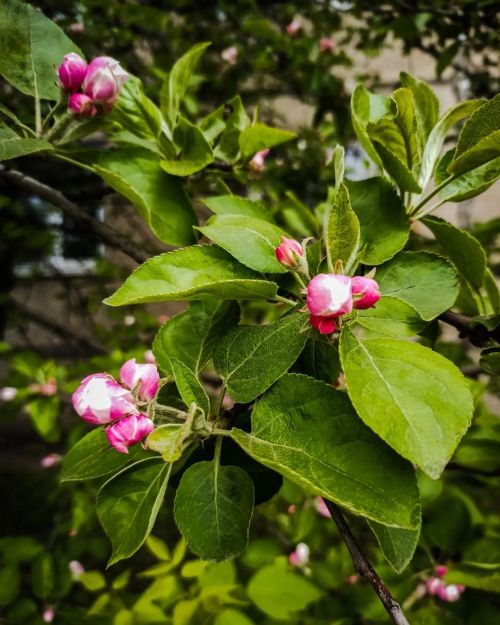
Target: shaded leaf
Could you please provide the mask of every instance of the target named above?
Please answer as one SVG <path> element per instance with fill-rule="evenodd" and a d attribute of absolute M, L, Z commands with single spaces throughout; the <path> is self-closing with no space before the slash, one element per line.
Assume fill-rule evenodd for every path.
<path fill-rule="evenodd" d="M 336 194 L 332 205 L 329 212 L 326 230 L 326 246 L 327 256 L 329 260 L 329 267 L 333 270 L 337 261 L 342 261 L 345 273 L 349 275 L 355 267 L 360 238 L 360 225 L 356 213 L 352 210 L 349 198 L 349 193 L 345 185 L 341 184 Z"/>
<path fill-rule="evenodd" d="M 211 148 L 200 129 L 195 126 L 180 115 L 178 124 L 174 132 L 174 138 L 176 146 L 178 146 L 179 152 L 177 159 L 161 160 L 160 165 L 166 173 L 176 176 L 189 176 L 203 169 L 214 160 L 213 153 Z"/>
<path fill-rule="evenodd" d="M 185 404 L 189 407 L 193 402 L 204 411 L 206 417 L 210 412 L 210 403 L 206 392 L 196 376 L 187 365 L 173 357 L 170 357 L 171 366 L 177 387 L 180 395 Z"/>
<path fill-rule="evenodd" d="M 420 528 L 412 530 L 396 528 L 392 528 L 369 520 L 369 525 L 375 535 L 385 557 L 397 573 L 401 573 L 406 568 L 413 558 L 418 543 L 420 532 Z"/>

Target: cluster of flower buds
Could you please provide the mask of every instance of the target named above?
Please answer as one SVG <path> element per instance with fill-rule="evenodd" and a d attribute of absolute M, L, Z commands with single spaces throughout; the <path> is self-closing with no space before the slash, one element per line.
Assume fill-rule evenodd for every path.
<path fill-rule="evenodd" d="M 442 579 L 448 570 L 446 566 L 438 565 L 435 570 L 435 576 L 428 578 L 426 586 L 428 595 L 438 596 L 443 601 L 450 602 L 454 602 L 458 600 L 465 589 L 465 586 L 458 584 L 446 584 Z"/>
<path fill-rule="evenodd" d="M 322 334 L 332 334 L 337 328 L 336 319 L 345 314 L 349 314 L 354 309 L 366 309 L 375 305 L 381 296 L 377 282 L 369 277 L 359 276 L 351 277 L 341 274 L 328 273 L 316 275 L 307 285 L 306 305 L 310 314 L 309 323 Z M 298 241 L 282 237 L 281 243 L 275 250 L 277 260 L 289 269 L 301 271 L 307 275 L 307 264 L 303 248 Z"/>
<path fill-rule="evenodd" d="M 73 394 L 72 401 L 75 411 L 86 421 L 95 425 L 107 425 L 106 432 L 109 443 L 118 451 L 122 453 L 128 453 L 128 448 L 144 439 L 154 428 L 154 423 L 140 410 L 143 405 L 152 401 L 157 393 L 160 379 L 156 365 L 152 364 L 137 364 L 135 359 L 129 359 L 120 369 L 121 385 L 111 376 L 105 373 L 91 374 L 85 378 Z"/>
<path fill-rule="evenodd" d="M 69 92 L 68 109 L 72 114 L 87 117 L 92 117 L 98 112 L 110 112 L 117 100 L 122 87 L 128 78 L 127 74 L 116 60 L 110 57 L 96 57 L 88 65 L 76 52 L 65 55 L 62 63 L 58 69 L 59 80 L 63 89 Z"/>

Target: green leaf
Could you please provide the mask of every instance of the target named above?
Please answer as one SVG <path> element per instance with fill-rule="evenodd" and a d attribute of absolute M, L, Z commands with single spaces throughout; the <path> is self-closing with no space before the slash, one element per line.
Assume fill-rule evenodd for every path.
<path fill-rule="evenodd" d="M 238 142 L 242 157 L 245 159 L 250 157 L 262 150 L 273 147 L 296 138 L 296 134 L 290 131 L 273 128 L 261 123 L 257 123 L 244 129 L 239 136 Z"/>
<path fill-rule="evenodd" d="M 297 612 L 304 609 L 310 604 L 319 600 L 323 593 L 303 577 L 296 574 L 276 564 L 271 564 L 261 569 L 251 578 L 247 587 L 247 594 L 259 609 L 273 618 L 289 622 L 295 617 Z"/>
<path fill-rule="evenodd" d="M 339 354 L 336 346 L 325 337 L 319 336 L 318 333 L 313 333 L 306 343 L 297 363 L 299 372 L 310 376 L 316 379 L 325 381 L 329 384 L 334 384 L 337 380 L 341 371 Z"/>
<path fill-rule="evenodd" d="M 159 159 L 152 153 L 142 148 L 128 147 L 104 152 L 101 156 L 98 163 L 93 166 L 94 170 L 108 185 L 131 201 L 159 239 L 165 243 L 173 245 L 188 245 L 196 241 L 193 228 L 197 221 L 193 208 L 180 180 L 167 174 L 161 169 Z"/>
<path fill-rule="evenodd" d="M 353 127 L 357 137 L 362 147 L 375 164 L 382 170 L 383 164 L 368 134 L 367 129 L 368 124 L 375 122 L 387 115 L 393 115 L 391 98 L 374 94 L 365 89 L 363 85 L 358 84 L 353 91 L 351 101 L 351 114 Z"/>
<path fill-rule="evenodd" d="M 53 145 L 46 140 L 40 139 L 24 138 L 18 137 L 14 132 L 12 137 L 5 137 L 5 134 L 0 127 L 0 161 L 3 161 L 23 156 L 29 154 L 45 151 L 53 151 Z"/>
<path fill-rule="evenodd" d="M 231 608 L 225 608 L 217 614 L 216 619 L 214 622 L 214 625 L 254 625 L 254 622 L 249 619 L 245 614 L 241 612 Z"/>
<path fill-rule="evenodd" d="M 252 201 L 243 197 L 232 195 L 225 195 L 223 196 L 217 196 L 204 199 L 203 202 L 210 210 L 218 215 L 235 215 L 254 218 L 274 223 L 274 219 L 264 205 L 259 202 Z"/>
<path fill-rule="evenodd" d="M 454 303 L 458 294 L 458 277 L 452 265 L 446 260 L 434 254 L 425 252 L 401 252 L 391 260 L 377 269 L 376 277 L 382 295 L 388 295 L 403 300 L 417 311 L 423 319 L 430 320 L 451 307 Z"/>
<path fill-rule="evenodd" d="M 184 424 L 168 423 L 157 427 L 151 432 L 147 438 L 146 444 L 149 449 L 156 451 L 160 453 L 165 462 L 174 462 L 180 458 L 184 449 L 184 444 L 187 439 L 186 434 L 189 435 L 191 433 L 185 431 Z"/>
<path fill-rule="evenodd" d="M 65 54 L 75 52 L 83 56 L 79 49 L 52 20 L 46 17 L 36 8 L 19 0 L 3 0 L 0 4 L 0 74 L 18 90 L 37 99 L 58 100 L 61 90 L 58 83 L 56 69 L 61 63 Z"/>
<path fill-rule="evenodd" d="M 458 564 L 454 564 L 445 577 L 445 582 L 452 584 L 462 584 L 469 587 L 492 592 L 500 593 L 500 564 L 496 563 L 475 563 L 463 562 Z"/>
<path fill-rule="evenodd" d="M 280 244 L 283 231 L 276 226 L 260 219 L 244 216 L 227 214 L 229 215 L 218 215 L 211 218 L 204 227 L 197 228 L 201 233 L 224 249 L 239 261 L 251 269 L 263 273 L 286 273 L 287 269 L 276 260 L 275 249 Z"/>
<path fill-rule="evenodd" d="M 203 134 L 201 130 L 180 115 L 178 124 L 174 132 L 174 140 L 179 149 L 179 155 L 177 159 L 161 160 L 160 165 L 166 173 L 176 176 L 189 176 L 203 169 L 214 160 L 212 149 Z"/>
<path fill-rule="evenodd" d="M 193 402 L 204 411 L 205 416 L 208 416 L 210 412 L 210 404 L 209 399 L 203 387 L 195 374 L 188 366 L 178 359 L 170 357 L 171 366 L 177 387 L 180 395 L 185 404 L 189 407 Z"/>
<path fill-rule="evenodd" d="M 498 94 L 474 112 L 467 121 L 461 131 L 457 145 L 454 159 L 449 168 L 450 173 L 455 174 L 464 173 L 500 156 L 500 94 Z"/>
<path fill-rule="evenodd" d="M 226 128 L 225 115 L 225 107 L 222 105 L 204 117 L 199 124 L 199 128 L 202 132 L 206 140 L 212 145 Z"/>
<path fill-rule="evenodd" d="M 444 251 L 459 272 L 475 289 L 479 289 L 483 285 L 487 263 L 487 259 L 485 251 L 477 239 L 467 232 L 437 217 L 428 217 L 423 220 L 425 225 L 429 228 Z"/>
<path fill-rule="evenodd" d="M 334 389 L 329 385 L 303 375 L 289 374 L 282 377 L 257 403 L 252 414 L 252 434 L 236 429 L 231 430 L 232 437 L 254 459 L 279 472 L 308 491 L 330 499 L 355 513 L 388 525 L 409 528 L 418 527 L 420 517 L 420 504 L 414 471 L 410 464 L 399 457 L 364 425 L 357 416 L 346 393 Z"/>
<path fill-rule="evenodd" d="M 106 588 L 106 579 L 100 571 L 85 571 L 78 579 L 79 583 L 83 585 L 85 589 L 91 592 L 96 592 L 105 588 Z"/>
<path fill-rule="evenodd" d="M 424 330 L 428 322 L 423 320 L 415 309 L 403 300 L 388 296 L 383 296 L 374 307 L 367 309 L 357 311 L 356 322 L 372 332 L 389 336 L 402 338 L 415 336 Z"/>
<path fill-rule="evenodd" d="M 418 135 L 420 139 L 421 150 L 423 150 L 428 137 L 438 121 L 439 115 L 439 100 L 431 88 L 427 83 L 418 80 L 406 72 L 400 72 L 400 78 L 402 86 L 410 90 L 414 101 Z"/>
<path fill-rule="evenodd" d="M 109 561 L 108 566 L 132 555 L 140 548 L 153 528 L 159 509 L 163 499 L 170 474 L 172 465 L 163 463 L 152 463 L 148 461 L 131 467 L 115 476 L 105 483 L 98 494 L 96 505 L 100 522 L 113 545 L 113 552 Z"/>
<path fill-rule="evenodd" d="M 164 116 L 172 134 L 177 124 L 177 119 L 179 111 L 193 73 L 201 57 L 210 44 L 209 42 L 197 44 L 176 61 L 170 72 L 166 77 L 162 86 L 160 98 L 161 100 L 161 110 Z"/>
<path fill-rule="evenodd" d="M 360 228 L 360 261 L 369 265 L 378 265 L 390 259 L 405 246 L 409 233 L 409 223 L 403 202 L 388 180 L 381 177 L 375 177 L 359 181 L 346 181 L 352 208 L 358 217 Z"/>
<path fill-rule="evenodd" d="M 176 492 L 174 511 L 176 523 L 193 553 L 204 560 L 214 560 L 219 561 L 234 557 L 242 552 L 248 544 L 249 527 L 254 505 L 254 489 L 253 482 L 245 471 L 235 466 L 221 466 L 216 460 L 209 462 L 198 462 L 187 469 L 183 474 Z"/>
<path fill-rule="evenodd" d="M 164 128 L 164 124 L 159 108 L 144 93 L 141 80 L 134 76 L 129 76 L 128 80 L 122 88 L 117 102 L 113 109 L 106 118 L 106 122 L 117 122 L 125 129 L 142 139 L 158 142 Z M 156 148 L 161 154 L 161 143 Z"/>
<path fill-rule="evenodd" d="M 498 347 L 485 348 L 487 349 L 482 350 L 480 360 L 480 365 L 482 369 L 488 373 L 495 375 L 500 375 L 500 348 Z"/>
<path fill-rule="evenodd" d="M 0 606 L 6 606 L 13 602 L 19 594 L 21 587 L 21 574 L 17 564 L 10 564 L 1 568 L 0 569 Z"/>
<path fill-rule="evenodd" d="M 340 353 L 348 392 L 361 419 L 400 454 L 421 468 L 432 478 L 438 478 L 470 424 L 473 408 L 472 398 L 467 382 L 457 367 L 446 358 L 418 344 L 389 338 L 360 340 L 353 335 L 349 328 L 345 328 L 341 334 Z"/>
<path fill-rule="evenodd" d="M 337 145 L 334 150 L 332 157 L 332 161 L 334 169 L 335 179 L 335 191 L 338 192 L 341 184 L 344 182 L 345 165 L 344 160 L 345 152 L 343 146 Z"/>
<path fill-rule="evenodd" d="M 163 301 L 201 300 L 209 298 L 232 299 L 248 299 L 273 298 L 277 291 L 277 285 L 273 282 L 265 281 L 258 275 L 236 261 L 224 251 L 214 246 L 194 246 L 153 257 L 136 269 L 116 292 L 105 300 L 106 304 L 113 306 Z"/>
<path fill-rule="evenodd" d="M 128 463 L 141 457 L 144 453 L 140 446 L 131 447 L 129 455 L 118 453 L 110 446 L 103 429 L 96 428 L 92 430 L 73 446 L 65 456 L 62 465 L 61 482 L 93 479 L 104 476 L 122 469 Z"/>
<path fill-rule="evenodd" d="M 54 558 L 52 554 L 45 551 L 36 556 L 32 564 L 31 579 L 33 595 L 40 599 L 47 599 L 53 595 L 55 583 Z"/>
<path fill-rule="evenodd" d="M 375 535 L 385 557 L 397 573 L 401 573 L 406 568 L 413 558 L 418 542 L 421 528 L 408 530 L 407 529 L 393 528 L 372 521 L 368 521 L 369 525 Z"/>
<path fill-rule="evenodd" d="M 345 274 L 348 274 L 355 268 L 360 239 L 360 225 L 356 213 L 352 210 L 349 198 L 349 193 L 345 184 L 340 184 L 328 216 L 328 220 L 326 230 L 326 248 L 329 266 L 330 270 L 333 271 L 338 260 L 342 262 Z"/>
<path fill-rule="evenodd" d="M 407 191 L 413 193 L 421 193 L 422 190 L 415 177 L 405 163 L 398 158 L 395 154 L 385 147 L 385 145 L 379 141 L 374 140 L 374 144 L 378 152 L 383 163 L 383 165 L 388 174 L 392 177 L 402 192 L 403 191 Z"/>
<path fill-rule="evenodd" d="M 58 397 L 40 397 L 26 404 L 25 408 L 35 429 L 42 438 L 49 442 L 57 442 L 60 438 L 61 434 L 59 424 L 59 414 L 61 410 L 61 403 Z"/>
<path fill-rule="evenodd" d="M 244 109 L 240 96 L 236 96 L 228 101 L 225 106 L 230 112 L 226 120 L 226 127 L 224 131 L 221 135 L 214 151 L 214 157 L 227 162 L 232 163 L 236 161 L 240 153 L 239 140 L 241 132 L 250 125 L 250 120 Z"/>
<path fill-rule="evenodd" d="M 480 100 L 470 100 L 459 103 L 447 111 L 447 113 L 439 120 L 429 136 L 423 154 L 419 179 L 419 183 L 423 190 L 426 186 L 433 174 L 435 166 L 447 135 L 450 129 L 458 122 L 472 113 L 485 103 Z"/>
<path fill-rule="evenodd" d="M 198 373 L 206 367 L 211 359 L 216 344 L 228 329 L 237 325 L 239 318 L 239 306 L 234 302 L 211 300 L 190 303 L 189 309 L 173 317 L 161 326 L 154 340 L 153 347 L 155 358 L 160 368 L 167 374 L 171 373 L 170 357 L 173 357 L 181 361 L 191 369 L 194 373 Z"/>
<path fill-rule="evenodd" d="M 441 203 L 448 202 L 459 202 L 470 199 L 484 192 L 493 184 L 497 181 L 500 176 L 500 157 L 492 160 L 470 171 L 451 179 L 447 171 L 448 165 L 452 161 L 454 153 L 454 148 L 445 153 L 438 163 L 435 172 L 435 184 L 439 185 L 447 179 L 450 179 L 449 183 L 440 190 L 438 194 Z"/>
<path fill-rule="evenodd" d="M 216 348 L 214 355 L 214 365 L 216 370 L 226 383 L 229 394 L 237 402 L 246 403 L 254 399 L 266 390 L 291 367 L 301 353 L 309 334 L 307 318 L 303 313 L 293 312 L 268 325 L 239 326 L 228 333 Z"/>

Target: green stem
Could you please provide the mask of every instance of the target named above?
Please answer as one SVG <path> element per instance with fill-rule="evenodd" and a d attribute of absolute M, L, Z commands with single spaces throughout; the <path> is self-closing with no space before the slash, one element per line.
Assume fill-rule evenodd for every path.
<path fill-rule="evenodd" d="M 411 215 L 417 214 L 420 209 L 433 197 L 440 191 L 458 177 L 458 175 L 451 175 L 438 185 L 412 210 Z"/>
<path fill-rule="evenodd" d="M 54 152 L 53 151 L 50 155 L 61 160 L 63 160 L 81 168 L 85 169 L 93 173 L 94 173 L 94 171 L 93 167 L 84 163 L 78 161 L 60 153 Z"/>
<path fill-rule="evenodd" d="M 216 463 L 216 467 L 220 465 L 220 461 L 222 446 L 223 439 L 221 436 L 217 436 L 215 444 L 214 461 Z"/>
<path fill-rule="evenodd" d="M 231 435 L 230 430 L 224 430 L 216 428 L 215 427 L 212 431 L 212 433 L 214 436 L 221 437 L 231 437 Z"/>
<path fill-rule="evenodd" d="M 220 415 L 226 390 L 226 386 L 225 382 L 223 382 L 220 389 L 217 399 L 214 415 L 216 419 Z"/>
<path fill-rule="evenodd" d="M 306 284 L 300 275 L 300 274 L 294 271 L 293 274 L 294 277 L 300 285 L 304 288 L 306 288 Z"/>
<path fill-rule="evenodd" d="M 35 120 L 36 136 L 40 138 L 42 131 L 42 127 L 41 110 L 40 101 L 38 97 L 35 97 Z"/>
<path fill-rule="evenodd" d="M 425 210 L 423 210 L 413 216 L 413 220 L 415 221 L 423 219 L 424 217 L 433 212 L 443 205 L 444 204 L 446 200 L 441 200 L 429 208 Z"/>
<path fill-rule="evenodd" d="M 279 295 L 276 295 L 274 299 L 275 299 L 275 301 L 281 302 L 289 305 L 294 306 L 298 303 L 290 299 L 283 297 Z"/>

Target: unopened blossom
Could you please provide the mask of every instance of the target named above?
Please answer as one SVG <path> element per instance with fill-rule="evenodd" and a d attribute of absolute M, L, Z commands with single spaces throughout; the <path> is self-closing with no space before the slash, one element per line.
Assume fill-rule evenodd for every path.
<path fill-rule="evenodd" d="M 331 518 L 331 514 L 322 497 L 318 496 L 319 497 L 316 497 L 314 501 L 314 505 L 316 509 L 320 515 L 326 518 Z"/>
<path fill-rule="evenodd" d="M 233 65 L 237 63 L 238 55 L 238 50 L 236 46 L 230 46 L 222 51 L 221 56 L 222 59 L 230 65 Z"/>
<path fill-rule="evenodd" d="M 134 414 L 138 412 L 131 392 L 119 385 L 113 377 L 103 373 L 88 375 L 73 394 L 72 403 L 75 410 L 83 419 L 92 424 L 107 424 L 128 414 Z"/>
<path fill-rule="evenodd" d="M 123 320 L 124 325 L 129 326 L 133 325 L 136 323 L 136 319 L 135 316 L 131 315 L 125 315 L 124 319 Z"/>
<path fill-rule="evenodd" d="M 249 165 L 250 169 L 251 169 L 257 172 L 262 172 L 265 168 L 265 159 L 271 150 L 268 148 L 258 152 L 254 155 L 250 161 Z"/>
<path fill-rule="evenodd" d="M 105 111 L 111 110 L 112 107 L 117 100 L 121 89 L 129 77 L 128 73 L 123 69 L 118 61 L 110 57 L 96 57 L 89 63 L 83 83 L 83 92 L 95 102 L 103 107 Z"/>
<path fill-rule="evenodd" d="M 84 94 L 80 93 L 72 93 L 68 101 L 68 108 L 69 112 L 76 116 L 87 117 L 92 117 L 97 113 L 96 108 L 92 99 L 88 96 Z"/>
<path fill-rule="evenodd" d="M 296 505 L 294 504 L 290 504 L 287 509 L 287 513 L 291 515 L 295 513 L 296 511 Z"/>
<path fill-rule="evenodd" d="M 85 77 L 87 69 L 87 62 L 76 53 L 69 53 L 64 56 L 61 64 L 58 69 L 58 74 L 61 85 L 65 90 L 71 91 L 75 91 L 79 89 Z"/>
<path fill-rule="evenodd" d="M 298 241 L 281 236 L 281 242 L 275 249 L 275 254 L 278 261 L 283 265 L 290 268 L 294 268 L 298 266 L 304 255 L 303 249 Z"/>
<path fill-rule="evenodd" d="M 296 15 L 291 22 L 285 27 L 287 34 L 291 36 L 295 36 L 301 29 L 301 27 L 302 27 L 300 18 Z"/>
<path fill-rule="evenodd" d="M 151 349 L 144 351 L 144 358 L 146 362 L 152 364 L 156 364 L 156 359 L 152 350 Z"/>
<path fill-rule="evenodd" d="M 54 610 L 52 606 L 47 606 L 44 611 L 42 617 L 42 618 L 45 623 L 50 623 L 54 620 L 55 616 L 55 614 Z"/>
<path fill-rule="evenodd" d="M 436 577 L 432 577 L 427 580 L 426 586 L 427 588 L 427 593 L 430 595 L 438 595 L 441 589 L 443 589 L 445 586 L 444 582 L 440 579 Z"/>
<path fill-rule="evenodd" d="M 111 446 L 119 452 L 127 454 L 129 447 L 141 441 L 153 431 L 154 427 L 153 421 L 143 414 L 134 414 L 121 419 L 106 429 L 106 435 Z"/>
<path fill-rule="evenodd" d="M 443 578 L 446 573 L 447 573 L 448 569 L 448 567 L 444 565 L 437 565 L 435 568 L 435 573 L 439 578 Z"/>
<path fill-rule="evenodd" d="M 17 388 L 13 387 L 4 387 L 0 389 L 0 400 L 4 401 L 5 402 L 12 401 L 16 397 L 18 390 Z"/>
<path fill-rule="evenodd" d="M 361 276 L 356 276 L 351 279 L 351 291 L 353 296 L 353 306 L 357 309 L 367 309 L 373 306 L 377 303 L 381 296 L 378 283 L 373 279 Z"/>
<path fill-rule="evenodd" d="M 306 303 L 308 309 L 312 316 L 331 317 L 337 317 L 351 312 L 353 304 L 351 290 L 351 279 L 345 275 L 329 273 L 330 274 L 319 274 L 310 281 L 307 287 L 307 294 Z"/>
<path fill-rule="evenodd" d="M 70 24 L 68 28 L 69 31 L 74 34 L 80 34 L 84 32 L 85 28 L 83 23 L 81 22 L 75 22 L 71 24 Z"/>
<path fill-rule="evenodd" d="M 120 372 L 120 379 L 123 384 L 132 390 L 138 389 L 139 398 L 145 401 L 151 401 L 156 394 L 158 389 L 160 378 L 156 365 L 151 363 L 145 364 L 137 364 L 134 357 L 122 365 Z"/>
<path fill-rule="evenodd" d="M 73 580 L 77 581 L 85 571 L 85 570 L 84 566 L 78 561 L 76 560 L 72 560 L 68 563 L 68 567 L 70 571 Z"/>
<path fill-rule="evenodd" d="M 334 40 L 330 37 L 323 37 L 320 39 L 319 46 L 320 52 L 324 53 L 332 51 L 334 44 Z"/>
<path fill-rule="evenodd" d="M 450 585 L 443 585 L 438 591 L 438 595 L 441 600 L 447 602 L 455 602 L 459 600 L 464 588 L 462 585 L 448 584 Z"/>
<path fill-rule="evenodd" d="M 310 550 L 309 546 L 305 543 L 299 543 L 296 547 L 294 551 L 289 555 L 289 561 L 292 566 L 304 566 L 308 563 L 310 555 Z"/>
<path fill-rule="evenodd" d="M 54 378 L 50 378 L 47 382 L 40 384 L 32 384 L 28 386 L 29 390 L 35 393 L 38 393 L 47 397 L 54 396 L 57 392 L 57 380 Z"/>
<path fill-rule="evenodd" d="M 334 316 L 330 317 L 310 315 L 309 318 L 309 323 L 323 335 L 327 335 L 331 334 L 335 332 L 337 328 Z"/>
<path fill-rule="evenodd" d="M 53 453 L 43 457 L 40 462 L 40 466 L 43 468 L 50 468 L 54 466 L 62 461 L 62 456 L 59 454 Z"/>

